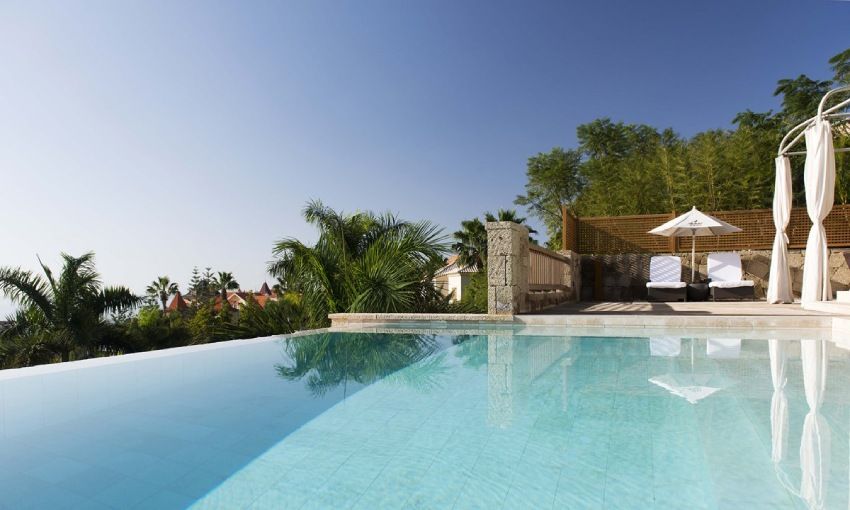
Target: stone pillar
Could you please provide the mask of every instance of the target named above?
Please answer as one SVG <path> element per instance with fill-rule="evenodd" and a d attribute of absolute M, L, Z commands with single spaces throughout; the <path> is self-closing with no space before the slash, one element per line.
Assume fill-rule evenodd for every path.
<path fill-rule="evenodd" d="M 527 310 L 528 281 L 530 257 L 529 253 L 528 228 L 513 222 L 487 222 L 486 227 L 488 238 L 488 314 L 513 315 Z"/>

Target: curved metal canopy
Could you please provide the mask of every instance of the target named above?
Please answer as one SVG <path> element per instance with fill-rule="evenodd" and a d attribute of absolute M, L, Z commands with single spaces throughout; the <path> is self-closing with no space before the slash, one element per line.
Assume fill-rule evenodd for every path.
<path fill-rule="evenodd" d="M 791 152 L 789 151 L 803 138 L 806 128 L 819 118 L 834 120 L 836 125 L 845 123 L 850 132 L 850 111 L 845 111 L 850 105 L 850 97 L 825 110 L 824 108 L 828 99 L 837 94 L 846 93 L 850 93 L 850 86 L 843 86 L 828 91 L 822 98 L 819 104 L 817 114 L 796 126 L 789 131 L 782 140 L 779 146 L 778 155 L 782 156 L 799 155 L 806 154 L 806 150 Z M 850 147 L 835 149 L 835 152 L 850 152 Z"/>

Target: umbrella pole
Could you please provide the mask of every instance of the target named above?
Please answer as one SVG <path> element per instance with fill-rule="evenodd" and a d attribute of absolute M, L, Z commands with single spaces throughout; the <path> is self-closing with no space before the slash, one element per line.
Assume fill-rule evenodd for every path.
<path fill-rule="evenodd" d="M 691 279 L 691 283 L 696 283 L 694 282 L 695 274 L 695 235 L 692 235 L 692 261 L 691 265 L 692 269 Z"/>

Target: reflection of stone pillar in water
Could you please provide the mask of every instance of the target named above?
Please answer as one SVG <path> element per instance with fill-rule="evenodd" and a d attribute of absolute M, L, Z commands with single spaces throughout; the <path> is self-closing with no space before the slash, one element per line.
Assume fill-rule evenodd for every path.
<path fill-rule="evenodd" d="M 490 335 L 488 339 L 488 424 L 505 428 L 512 424 L 513 414 L 513 340 L 511 336 L 500 336 Z"/>
<path fill-rule="evenodd" d="M 561 405 L 562 411 L 566 412 L 568 410 L 569 398 L 569 370 L 573 362 L 572 357 L 567 357 L 560 362 L 561 371 L 561 384 L 562 388 L 561 397 Z"/>

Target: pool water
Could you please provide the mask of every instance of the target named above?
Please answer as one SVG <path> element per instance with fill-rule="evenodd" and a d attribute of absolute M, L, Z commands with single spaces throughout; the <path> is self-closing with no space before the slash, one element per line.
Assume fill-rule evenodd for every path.
<path fill-rule="evenodd" d="M 241 342 L 45 369 L 0 372 L 0 508 L 158 508 L 366 508 L 848 508 L 850 465 L 850 352 L 824 340 L 784 340 L 658 336 L 647 338 L 525 335 L 507 331 L 486 335 L 454 335 L 412 332 L 368 333 L 322 333 L 292 338 Z"/>

